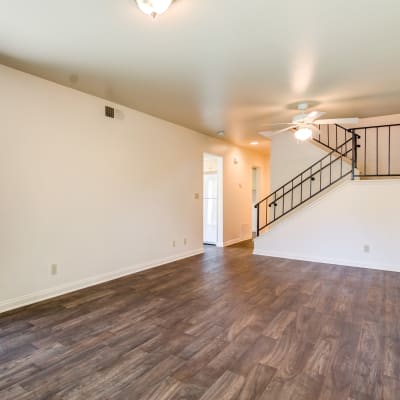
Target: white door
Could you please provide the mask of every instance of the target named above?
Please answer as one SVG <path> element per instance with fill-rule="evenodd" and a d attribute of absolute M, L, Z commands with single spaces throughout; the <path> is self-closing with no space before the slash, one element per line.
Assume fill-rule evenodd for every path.
<path fill-rule="evenodd" d="M 218 200 L 217 196 L 218 192 L 218 175 L 215 173 L 209 173 L 204 175 L 204 186 L 203 190 L 204 196 L 204 213 L 203 222 L 204 226 L 203 228 L 204 236 L 203 241 L 207 244 L 217 244 L 217 236 L 218 228 L 217 224 L 218 218 Z"/>

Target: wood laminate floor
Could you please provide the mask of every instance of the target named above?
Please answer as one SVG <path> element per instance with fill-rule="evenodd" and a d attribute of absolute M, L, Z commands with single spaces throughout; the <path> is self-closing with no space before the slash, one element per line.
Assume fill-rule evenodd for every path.
<path fill-rule="evenodd" d="M 312 399 L 335 400 L 400 399 L 400 274 L 254 256 L 248 246 L 234 246 L 223 250 L 209 247 L 205 254 L 130 276 L 0 316 L 0 399 L 70 399 L 221 400 L 247 400 Z"/>

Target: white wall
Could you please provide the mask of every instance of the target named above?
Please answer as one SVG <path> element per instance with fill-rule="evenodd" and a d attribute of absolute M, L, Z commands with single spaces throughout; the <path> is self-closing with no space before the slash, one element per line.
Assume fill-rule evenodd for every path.
<path fill-rule="evenodd" d="M 274 138 L 271 141 L 270 165 L 271 175 L 271 191 L 275 190 L 293 178 L 298 174 L 310 166 L 310 165 L 326 155 L 328 152 L 315 145 L 310 141 L 300 142 L 296 140 L 293 133 L 289 132 L 272 137 Z"/>
<path fill-rule="evenodd" d="M 204 152 L 224 156 L 224 241 L 229 243 L 247 238 L 251 233 L 251 213 L 252 167 L 257 165 L 261 169 L 264 194 L 268 190 L 267 157 L 130 109 L 119 106 L 116 120 L 103 117 L 106 101 L 5 67 L 0 66 L 0 278 L 0 311 L 118 276 L 202 251 L 202 169 Z M 58 275 L 50 275 L 50 264 L 58 264 Z M 195 193 L 199 193 L 199 199 L 195 199 Z M 175 239 L 176 247 L 171 246 Z"/>
<path fill-rule="evenodd" d="M 357 266 L 400 271 L 400 252 L 398 251 L 400 218 L 399 208 L 400 192 L 400 181 L 396 180 L 372 181 L 347 181 L 329 192 L 324 196 L 289 215 L 272 227 L 270 231 L 255 240 L 255 254 L 265 255 L 352 266 Z M 364 246 L 370 246 L 370 253 L 364 252 Z"/>

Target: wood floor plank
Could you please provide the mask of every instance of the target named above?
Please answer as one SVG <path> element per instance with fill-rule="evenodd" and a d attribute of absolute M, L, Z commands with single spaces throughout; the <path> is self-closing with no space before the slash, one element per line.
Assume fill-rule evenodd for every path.
<path fill-rule="evenodd" d="M 172 375 L 174 377 L 179 380 L 183 382 L 192 383 L 196 383 L 193 379 L 206 365 L 216 357 L 217 357 L 220 352 L 230 344 L 221 337 L 218 337 L 212 340 L 211 340 L 209 344 L 204 347 Z"/>
<path fill-rule="evenodd" d="M 302 373 L 291 379 L 283 379 L 279 376 L 274 377 L 274 378 L 260 397 L 260 400 L 285 400 L 289 399 L 294 400 L 309 400 L 318 399 L 322 388 L 322 377 L 311 377 L 304 373 Z"/>
<path fill-rule="evenodd" d="M 321 336 L 321 331 L 324 325 L 324 315 L 317 311 L 311 308 L 303 306 L 305 307 L 300 307 L 296 314 L 295 322 L 296 336 L 297 340 L 305 341 L 311 343 L 315 344 L 319 340 Z"/>
<path fill-rule="evenodd" d="M 0 390 L 0 398 L 3 400 L 16 400 L 14 399 L 23 400 L 28 400 L 32 398 L 32 394 L 24 390 L 21 386 L 17 385 L 13 385 L 15 386 L 11 386 L 6 389 Z"/>
<path fill-rule="evenodd" d="M 385 337 L 384 340 L 384 375 L 391 378 L 400 379 L 400 337 L 395 339 L 390 337 Z"/>
<path fill-rule="evenodd" d="M 157 386 L 148 390 L 147 394 L 141 396 L 142 400 L 169 400 L 173 399 L 180 388 L 181 385 L 179 381 L 172 379 L 168 377 L 164 380 Z"/>
<path fill-rule="evenodd" d="M 236 398 L 242 387 L 244 383 L 244 378 L 229 371 L 226 371 L 206 392 L 201 398 L 201 400 L 231 400 Z"/>
<path fill-rule="evenodd" d="M 256 341 L 237 359 L 232 360 L 229 367 L 232 371 L 237 373 L 243 376 L 247 376 L 252 368 L 260 362 L 270 354 L 276 345 L 276 341 L 270 338 L 263 335 L 260 335 Z"/>
<path fill-rule="evenodd" d="M 292 378 L 304 370 L 313 349 L 313 345 L 306 341 L 300 340 L 296 340 L 296 326 L 294 320 L 286 329 L 281 338 L 277 341 L 273 350 L 265 357 L 260 362 L 263 364 L 280 370 L 283 377 L 288 378 Z"/>
<path fill-rule="evenodd" d="M 364 322 L 362 327 L 356 362 L 354 371 L 351 396 L 355 397 L 354 393 L 363 394 L 375 398 L 380 398 L 382 395 L 382 388 L 384 345 L 383 337 L 380 334 L 379 327 L 376 323 L 368 322 Z"/>
<path fill-rule="evenodd" d="M 296 317 L 296 313 L 284 310 L 277 314 L 277 315 L 268 325 L 266 329 L 264 330 L 263 334 L 273 339 L 279 339 L 287 327 Z"/>
<path fill-rule="evenodd" d="M 334 353 L 332 361 L 328 369 L 325 373 L 324 386 L 328 388 L 333 398 L 346 398 L 350 395 L 350 390 L 353 380 L 354 367 L 357 359 L 359 345 L 360 331 L 360 326 L 350 323 L 341 321 L 337 319 L 329 319 L 323 331 L 326 338 L 333 337 L 337 342 L 337 347 Z"/>
<path fill-rule="evenodd" d="M 313 349 L 310 357 L 307 362 L 305 369 L 308 375 L 313 376 L 326 376 L 332 364 L 334 356 L 337 350 L 338 346 L 338 341 L 329 337 L 328 339 L 322 339 L 316 343 Z"/>
<path fill-rule="evenodd" d="M 223 349 L 207 366 L 214 376 L 218 376 L 224 372 L 224 371 L 229 369 L 232 365 L 237 363 L 245 352 L 249 349 L 248 348 L 254 345 L 260 335 L 248 326 L 236 337 L 236 339 Z"/>
<path fill-rule="evenodd" d="M 151 388 L 147 393 L 141 396 L 141 400 L 198 400 L 204 393 L 205 389 L 193 385 L 183 384 L 180 382 L 169 377 L 164 380 L 157 386 L 155 388 Z"/>
<path fill-rule="evenodd" d="M 247 377 L 244 385 L 241 390 L 239 395 L 236 400 L 257 400 L 262 394 L 276 373 L 276 369 L 259 364 L 256 364 L 249 373 Z"/>
<path fill-rule="evenodd" d="M 119 399 L 140 398 L 146 394 L 149 390 L 151 388 L 157 385 L 181 366 L 184 362 L 175 356 L 168 356 L 142 375 L 137 378 L 132 380 L 124 387 L 119 389 L 116 394 L 112 393 L 114 397 Z"/>
<path fill-rule="evenodd" d="M 400 389 L 400 381 L 398 376 L 396 380 L 395 378 L 383 377 L 383 389 L 382 400 L 389 400 L 396 399 L 399 397 Z"/>

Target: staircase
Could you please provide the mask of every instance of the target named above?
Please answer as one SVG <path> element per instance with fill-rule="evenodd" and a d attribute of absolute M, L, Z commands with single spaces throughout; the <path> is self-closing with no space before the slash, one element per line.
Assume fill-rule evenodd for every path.
<path fill-rule="evenodd" d="M 400 124 L 363 127 L 348 129 L 339 125 L 330 125 L 320 128 L 320 133 L 313 138 L 313 143 L 325 149 L 327 154 L 280 187 L 255 205 L 257 212 L 257 236 L 278 220 L 285 216 L 346 178 L 359 179 L 367 179 L 385 177 L 400 177 L 400 153 L 394 158 L 396 149 L 400 147 Z"/>

